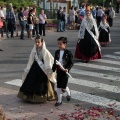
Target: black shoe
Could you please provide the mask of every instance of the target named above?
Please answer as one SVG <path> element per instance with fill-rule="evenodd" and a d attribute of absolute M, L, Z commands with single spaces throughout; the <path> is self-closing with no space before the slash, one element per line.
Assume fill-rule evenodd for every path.
<path fill-rule="evenodd" d="M 67 95 L 69 96 L 66 97 L 68 102 L 71 100 L 71 96 Z"/>
<path fill-rule="evenodd" d="M 63 103 L 61 102 L 62 103 L 57 102 L 56 101 L 55 106 L 59 106 Z"/>
<path fill-rule="evenodd" d="M 70 90 L 70 95 L 68 95 L 66 96 L 68 103 L 71 99 L 71 92 Z"/>

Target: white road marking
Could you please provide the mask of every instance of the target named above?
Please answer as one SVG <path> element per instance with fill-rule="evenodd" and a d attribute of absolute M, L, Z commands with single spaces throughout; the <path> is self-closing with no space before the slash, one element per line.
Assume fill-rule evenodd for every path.
<path fill-rule="evenodd" d="M 98 61 L 98 62 L 111 64 L 116 65 L 120 65 L 120 62 L 116 61 L 109 60 L 101 59 L 97 59 L 99 60 L 95 60 L 93 61 Z"/>
<path fill-rule="evenodd" d="M 114 52 L 114 54 L 116 54 L 120 55 L 120 52 Z"/>
<path fill-rule="evenodd" d="M 71 98 L 81 101 L 88 102 L 86 103 L 91 103 L 97 105 L 105 107 L 109 107 L 109 105 L 114 104 L 116 104 L 116 107 L 113 109 L 120 110 L 120 102 L 116 101 L 117 100 L 110 99 L 103 97 L 98 96 L 85 93 L 73 90 L 71 90 Z M 22 84 L 22 80 L 18 79 L 14 79 L 16 80 L 9 81 L 4 83 L 8 84 L 18 86 L 20 87 Z M 80 83 L 76 80 L 75 82 L 79 84 Z M 84 81 L 79 81 L 82 82 Z"/>
<path fill-rule="evenodd" d="M 87 76 L 100 78 L 101 80 L 106 79 L 114 81 L 120 81 L 120 77 L 119 76 L 115 76 L 106 74 L 93 72 L 87 71 L 76 69 L 71 69 L 70 73 L 79 74 L 79 75 L 83 75 Z"/>
<path fill-rule="evenodd" d="M 117 68 L 105 66 L 92 64 L 88 63 L 87 65 L 87 63 L 83 63 L 79 62 L 80 63 L 75 63 L 74 65 L 85 67 L 94 68 L 99 70 L 99 69 L 103 70 L 107 70 L 116 72 L 120 72 L 120 68 Z"/>
<path fill-rule="evenodd" d="M 108 106 L 114 104 L 117 106 L 113 109 L 120 110 L 120 102 L 119 102 L 115 100 L 110 99 L 103 97 L 98 96 L 85 93 L 72 90 L 71 91 L 71 96 L 72 98 L 80 101 L 84 101 L 88 103 L 90 103 L 101 106 L 108 107 L 110 107 Z"/>
<path fill-rule="evenodd" d="M 15 79 L 15 80 L 4 82 L 7 84 L 14 85 L 20 87 L 22 84 L 22 80 L 20 79 Z"/>
<path fill-rule="evenodd" d="M 81 79 L 73 79 L 75 80 L 69 79 L 69 81 L 67 82 L 74 84 L 88 87 L 93 88 L 94 88 L 107 91 L 110 92 L 116 93 L 120 93 L 120 87 L 106 84 L 95 82 Z"/>
<path fill-rule="evenodd" d="M 94 88 L 107 91 L 115 93 L 120 93 L 120 88 L 119 87 L 106 84 L 95 82 L 86 80 L 78 79 L 73 79 L 75 80 L 69 79 L 69 83 L 75 84 L 83 86 L 88 86 L 86 87 Z M 22 84 L 22 80 L 21 79 L 17 79 L 10 81 L 4 83 L 8 84 L 13 85 L 20 87 Z"/>
<path fill-rule="evenodd" d="M 106 58 L 113 58 L 118 60 L 119 58 L 120 60 L 120 56 L 108 55 L 104 55 L 103 58 L 105 57 Z"/>

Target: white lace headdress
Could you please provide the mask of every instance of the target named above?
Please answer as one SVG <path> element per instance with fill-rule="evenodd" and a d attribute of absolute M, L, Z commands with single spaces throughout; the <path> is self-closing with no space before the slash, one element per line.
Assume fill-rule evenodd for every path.
<path fill-rule="evenodd" d="M 85 31 L 86 28 L 90 30 L 90 28 L 91 30 L 94 25 L 95 31 L 95 35 L 97 39 L 99 35 L 99 34 L 96 22 L 91 13 L 90 18 L 88 21 L 86 14 L 82 21 L 78 35 L 78 38 L 83 39 L 84 39 Z"/>

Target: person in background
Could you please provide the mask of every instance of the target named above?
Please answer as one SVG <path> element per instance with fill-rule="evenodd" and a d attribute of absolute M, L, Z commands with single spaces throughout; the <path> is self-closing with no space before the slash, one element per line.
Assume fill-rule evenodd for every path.
<path fill-rule="evenodd" d="M 58 11 L 57 12 L 57 23 L 58 21 L 57 28 L 57 32 L 63 32 L 62 20 L 62 16 L 63 12 L 62 11 L 62 7 L 60 6 Z"/>
<path fill-rule="evenodd" d="M 74 6 L 72 6 L 69 13 L 70 17 L 70 21 L 71 25 L 70 23 L 70 29 L 73 29 L 71 30 L 75 29 L 75 13 Z"/>
<path fill-rule="evenodd" d="M 13 6 L 13 11 L 15 19 L 14 32 L 16 31 L 16 17 L 17 7 L 15 6 Z"/>
<path fill-rule="evenodd" d="M 37 36 L 39 34 L 38 30 L 39 26 L 39 19 L 36 14 L 36 8 L 33 8 L 33 19 L 34 23 L 33 36 L 35 36 L 35 32 Z"/>
<path fill-rule="evenodd" d="M 74 8 L 75 12 L 75 29 L 77 29 L 78 23 L 78 17 L 77 8 Z"/>
<path fill-rule="evenodd" d="M 96 11 L 95 7 L 92 7 L 92 11 L 91 9 L 93 17 L 95 20 L 96 18 Z"/>
<path fill-rule="evenodd" d="M 26 9 L 23 13 L 25 19 L 24 20 L 25 27 L 26 29 L 27 35 L 29 38 L 29 27 L 27 19 L 28 17 L 29 11 L 29 7 L 26 7 Z"/>
<path fill-rule="evenodd" d="M 7 28 L 7 32 L 6 30 L 8 39 L 10 36 L 9 37 L 9 32 L 11 32 L 11 38 L 15 37 L 13 36 L 14 32 L 15 20 L 15 16 L 12 5 L 10 2 L 9 6 L 9 10 L 6 15 Z"/>
<path fill-rule="evenodd" d="M 44 15 L 44 10 L 41 10 L 41 13 L 39 15 L 39 34 L 42 35 L 43 34 L 44 37 L 45 35 L 45 26 L 46 20 L 47 18 L 45 13 Z M 42 33 L 42 32 L 43 32 L 44 33 Z"/>
<path fill-rule="evenodd" d="M 24 19 L 24 14 L 23 16 L 24 7 L 20 7 L 20 12 L 18 13 L 18 17 L 21 28 L 21 32 L 20 39 L 24 39 L 24 26 L 25 28 Z"/>
<path fill-rule="evenodd" d="M 114 11 L 113 7 L 110 8 L 109 16 L 109 20 L 108 21 L 111 28 L 113 25 L 113 20 L 115 17 L 115 9 Z"/>
<path fill-rule="evenodd" d="M 5 7 L 1 6 L 0 11 L 0 16 L 1 22 L 3 22 L 3 26 L 1 28 L 1 37 L 3 37 L 3 35 L 4 29 L 3 31 L 4 27 L 5 24 L 4 23 L 5 22 L 5 18 L 3 10 L 3 8 Z"/>
<path fill-rule="evenodd" d="M 102 22 L 100 23 L 99 30 L 99 39 L 98 39 L 100 44 L 102 45 L 106 45 L 110 43 L 111 42 L 110 33 L 110 28 L 108 23 L 107 22 L 107 16 L 104 16 Z"/>
<path fill-rule="evenodd" d="M 66 28 L 66 7 L 63 8 L 62 19 L 62 25 L 63 31 L 66 31 L 65 26 Z"/>
<path fill-rule="evenodd" d="M 82 17 L 86 16 L 85 15 L 85 5 L 82 5 L 82 7 L 79 12 L 79 15 Z"/>
<path fill-rule="evenodd" d="M 96 22 L 92 15 L 89 7 L 87 7 L 86 11 L 86 15 L 82 21 L 79 32 L 78 33 L 78 42 L 77 42 L 75 54 L 75 58 L 80 59 L 85 62 L 87 63 L 91 60 L 97 59 L 101 59 L 101 50 L 100 45 L 98 41 L 99 34 Z"/>
<path fill-rule="evenodd" d="M 32 8 L 29 12 L 28 16 L 28 20 L 26 21 L 28 21 L 29 29 L 29 36 L 28 37 L 32 39 L 34 39 L 32 37 L 32 33 L 34 25 L 33 16 L 33 10 Z"/>
<path fill-rule="evenodd" d="M 20 23 L 18 18 L 18 14 L 20 11 L 21 10 L 17 9 L 16 18 L 16 37 L 20 36 L 18 34 L 18 32 L 20 28 Z"/>
<path fill-rule="evenodd" d="M 105 9 L 105 15 L 107 16 L 107 20 L 109 23 L 109 17 L 110 9 L 108 8 Z"/>
<path fill-rule="evenodd" d="M 101 21 L 104 15 L 104 13 L 101 6 L 100 8 L 99 6 L 97 13 L 97 26 L 99 27 Z"/>
<path fill-rule="evenodd" d="M 1 11 L 0 12 L 0 40 L 1 42 L 1 37 L 3 24 L 3 19 L 2 21 L 3 15 Z M 1 48 L 0 51 L 3 51 Z"/>

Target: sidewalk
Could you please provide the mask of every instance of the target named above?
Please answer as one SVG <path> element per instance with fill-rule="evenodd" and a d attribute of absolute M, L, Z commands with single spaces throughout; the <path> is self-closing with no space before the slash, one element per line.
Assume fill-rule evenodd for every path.
<path fill-rule="evenodd" d="M 22 101 L 22 100 L 16 97 L 17 93 L 17 91 L 12 90 L 5 88 L 0 87 L 0 105 L 3 109 L 6 117 L 6 120 L 95 120 L 96 117 L 96 120 L 108 120 L 108 118 L 110 118 L 109 120 L 120 120 L 120 118 L 119 116 L 115 118 L 114 114 L 114 110 L 110 109 L 106 109 L 108 110 L 98 107 L 96 108 L 92 107 L 88 109 L 83 108 L 83 105 L 81 104 L 69 103 L 65 102 L 64 103 L 65 99 L 64 97 L 63 103 L 61 106 L 57 107 L 54 106 L 55 102 L 55 101 L 48 102 L 46 103 L 38 104 L 34 104 Z M 1 112 L 0 114 L 0 120 L 4 120 L 5 119 L 1 119 Z"/>

